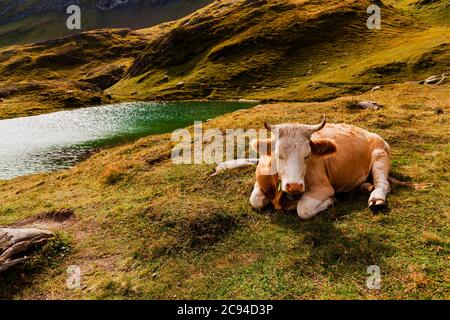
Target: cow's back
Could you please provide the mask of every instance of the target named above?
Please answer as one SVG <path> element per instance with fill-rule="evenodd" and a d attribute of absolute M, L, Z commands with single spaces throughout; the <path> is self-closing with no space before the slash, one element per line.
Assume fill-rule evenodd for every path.
<path fill-rule="evenodd" d="M 379 136 L 375 134 L 354 126 L 343 124 L 327 124 L 323 129 L 313 134 L 312 140 L 324 138 L 331 139 L 337 146 L 335 153 L 324 157 L 316 156 L 312 159 L 314 170 L 320 170 L 324 169 L 330 183 L 336 192 L 348 191 L 358 186 L 367 180 L 371 170 L 372 160 L 372 154 L 375 149 L 385 149 L 389 154 L 389 147 L 385 141 Z"/>

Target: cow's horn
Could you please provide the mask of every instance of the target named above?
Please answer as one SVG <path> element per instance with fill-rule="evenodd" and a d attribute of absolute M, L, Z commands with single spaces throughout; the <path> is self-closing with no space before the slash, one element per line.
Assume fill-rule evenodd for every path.
<path fill-rule="evenodd" d="M 305 125 L 304 127 L 304 131 L 306 131 L 311 134 L 322 129 L 326 124 L 326 116 L 323 116 L 323 119 L 321 123 L 317 125 Z"/>
<path fill-rule="evenodd" d="M 266 122 L 265 121 L 264 126 L 268 131 L 272 131 L 272 127 Z"/>

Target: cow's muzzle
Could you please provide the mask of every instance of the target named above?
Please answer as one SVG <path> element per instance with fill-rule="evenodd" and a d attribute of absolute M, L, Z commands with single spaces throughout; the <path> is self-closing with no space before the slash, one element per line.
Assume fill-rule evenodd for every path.
<path fill-rule="evenodd" d="M 304 192 L 305 190 L 304 184 L 300 183 L 287 183 L 285 187 L 286 188 L 286 192 L 290 194 L 300 194 Z"/>

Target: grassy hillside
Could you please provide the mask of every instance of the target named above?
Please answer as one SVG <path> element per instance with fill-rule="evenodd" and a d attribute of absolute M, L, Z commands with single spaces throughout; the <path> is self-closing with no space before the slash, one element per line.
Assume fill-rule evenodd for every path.
<path fill-rule="evenodd" d="M 420 20 L 393 7 L 382 5 L 382 30 L 369 30 L 366 26 L 367 15 L 366 10 L 372 1 L 325 1 L 287 1 L 267 1 L 225 1 L 217 2 L 173 24 L 162 36 L 151 41 L 148 47 L 131 67 L 126 77 L 107 91 L 122 99 L 130 97 L 130 93 L 141 99 L 242 98 L 288 100 L 323 100 L 350 93 L 364 92 L 376 84 L 380 84 L 419 80 L 431 74 L 450 69 L 450 58 L 449 29 Z M 161 81 L 166 73 L 171 81 Z M 184 87 L 176 86 L 180 81 L 185 83 Z"/>
<path fill-rule="evenodd" d="M 103 103 L 112 101 L 112 97 L 106 94 L 103 90 L 118 81 L 141 50 L 145 48 L 147 41 L 159 30 L 155 28 L 151 34 L 145 31 L 135 32 L 129 29 L 113 29 L 92 31 L 69 37 L 25 46 L 14 46 L 0 49 L 0 118 L 15 117 L 49 112 L 66 108 L 73 108 Z"/>
<path fill-rule="evenodd" d="M 238 169 L 209 178 L 212 165 L 173 165 L 169 159 L 171 144 L 168 135 L 146 137 L 132 144 L 102 151 L 70 170 L 0 181 L 0 225 L 44 225 L 58 231 L 54 240 L 42 250 L 41 255 L 22 269 L 2 275 L 0 279 L 0 296 L 11 298 L 179 298 L 221 298 L 304 299 L 313 298 L 438 299 L 449 298 L 448 284 L 450 280 L 448 264 L 449 244 L 449 139 L 450 85 L 432 86 L 404 84 L 387 86 L 380 90 L 355 97 L 359 100 L 374 100 L 386 106 L 379 111 L 356 111 L 345 108 L 351 97 L 319 103 L 286 103 L 265 105 L 223 116 L 207 123 L 206 127 L 229 128 L 260 128 L 265 120 L 271 123 L 289 122 L 315 123 L 325 113 L 331 122 L 343 122 L 356 125 L 381 134 L 391 145 L 393 152 L 393 169 L 395 176 L 433 184 L 429 188 L 419 191 L 395 186 L 389 198 L 390 210 L 374 216 L 367 207 L 367 195 L 341 196 L 335 206 L 310 221 L 300 221 L 294 213 L 276 212 L 270 209 L 260 212 L 253 211 L 248 202 L 254 180 L 254 168 Z M 367 267 L 374 264 L 381 267 L 382 291 L 366 290 Z M 68 265 L 79 265 L 82 271 L 82 289 L 70 290 L 65 287 Z M 68 220 L 56 219 L 58 212 Z"/>
<path fill-rule="evenodd" d="M 401 10 L 405 13 L 414 16 L 419 19 L 426 21 L 432 24 L 446 26 L 450 26 L 450 4 L 448 1 L 438 0 L 383 0 L 385 4 L 391 5 Z"/>
<path fill-rule="evenodd" d="M 224 0 L 215 2 L 180 20 L 137 31 L 113 30 L 94 31 L 60 40 L 33 45 L 9 47 L 0 50 L 0 108 L 0 118 L 34 114 L 110 101 L 177 99 L 257 99 L 265 101 L 322 101 L 345 95 L 366 92 L 376 85 L 421 80 L 431 75 L 450 71 L 450 57 L 449 26 L 439 23 L 425 15 L 436 17 L 436 13 L 448 14 L 446 1 L 435 1 L 429 5 L 411 5 L 409 1 L 379 3 L 382 8 L 382 30 L 370 30 L 366 27 L 368 0 L 322 1 L 267 0 L 247 1 Z M 79 56 L 70 61 L 72 52 Z M 55 58 L 47 59 L 49 54 Z"/>

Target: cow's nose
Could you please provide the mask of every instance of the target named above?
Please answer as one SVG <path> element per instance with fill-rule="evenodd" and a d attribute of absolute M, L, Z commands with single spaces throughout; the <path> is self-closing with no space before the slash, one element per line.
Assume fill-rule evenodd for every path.
<path fill-rule="evenodd" d="M 296 194 L 304 192 L 304 185 L 300 183 L 287 183 L 286 186 L 286 191 L 289 193 Z"/>

